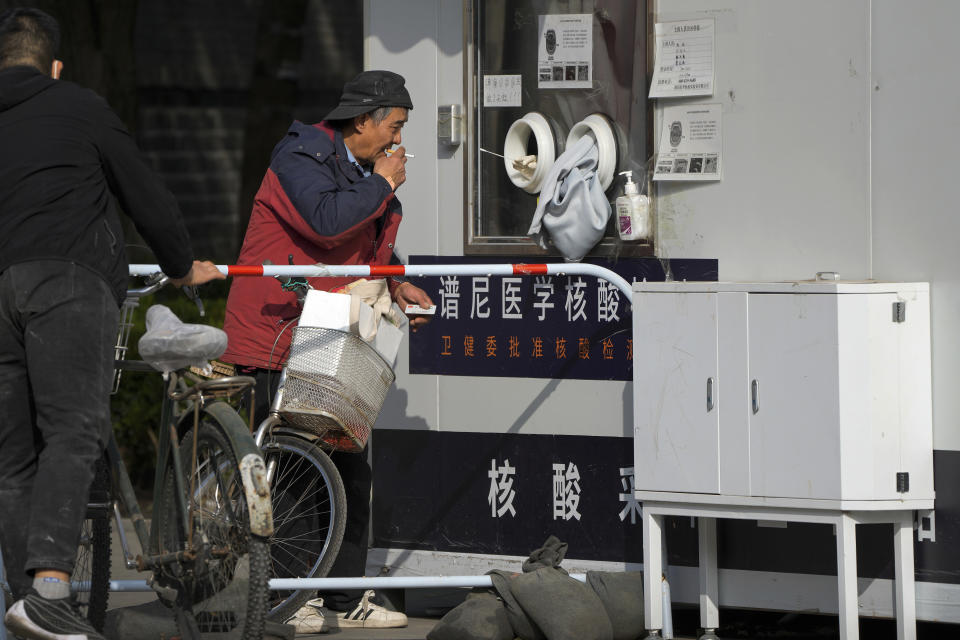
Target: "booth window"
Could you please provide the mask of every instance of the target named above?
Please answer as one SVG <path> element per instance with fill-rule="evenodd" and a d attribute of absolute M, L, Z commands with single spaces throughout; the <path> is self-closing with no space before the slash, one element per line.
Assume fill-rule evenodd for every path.
<path fill-rule="evenodd" d="M 511 175 L 503 156 L 523 155 L 541 158 L 560 157 L 572 129 L 580 133 L 598 123 L 613 135 L 598 141 L 599 150 L 610 157 L 603 170 L 609 175 L 613 162 L 613 178 L 605 193 L 612 206 L 617 196 L 623 193 L 624 178 L 616 174 L 630 169 L 643 192 L 647 192 L 647 160 L 653 154 L 647 105 L 647 23 L 646 0 L 475 0 L 473 7 L 473 145 L 470 150 L 471 202 L 466 214 L 464 254 L 560 255 L 556 250 L 539 248 L 527 235 L 540 195 L 524 180 L 532 171 Z M 624 242 L 619 239 L 612 214 L 604 237 L 589 256 L 653 255 L 651 242 Z M 570 32 L 560 34 L 567 39 L 558 43 L 556 32 L 571 23 L 580 30 L 573 48 L 580 47 L 579 55 L 589 57 L 588 65 L 567 65 L 551 63 L 558 49 L 571 42 Z"/>

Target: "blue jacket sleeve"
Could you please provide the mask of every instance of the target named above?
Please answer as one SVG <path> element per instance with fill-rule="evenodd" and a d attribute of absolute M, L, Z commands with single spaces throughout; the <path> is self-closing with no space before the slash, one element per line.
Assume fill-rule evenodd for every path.
<path fill-rule="evenodd" d="M 319 235 L 327 237 L 337 236 L 349 230 L 373 215 L 392 191 L 388 181 L 377 173 L 356 182 L 345 188 L 340 188 L 335 174 L 337 159 L 332 156 L 320 159 L 301 151 L 279 153 L 274 159 L 273 168 L 287 196 L 300 214 Z"/>

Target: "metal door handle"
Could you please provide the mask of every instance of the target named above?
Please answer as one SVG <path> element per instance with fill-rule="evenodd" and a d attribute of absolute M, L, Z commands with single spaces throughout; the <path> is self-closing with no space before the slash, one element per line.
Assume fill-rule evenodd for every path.
<path fill-rule="evenodd" d="M 708 377 L 707 382 L 707 392 L 706 394 L 707 412 L 711 412 L 714 407 L 714 381 L 713 377 Z"/>
<path fill-rule="evenodd" d="M 758 381 L 754 378 L 751 385 L 752 397 L 752 410 L 754 414 L 758 413 L 760 407 L 759 404 L 759 385 Z"/>

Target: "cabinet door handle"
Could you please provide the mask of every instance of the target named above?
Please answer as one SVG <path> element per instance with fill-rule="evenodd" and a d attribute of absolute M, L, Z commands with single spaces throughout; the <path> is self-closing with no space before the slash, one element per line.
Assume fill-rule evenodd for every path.
<path fill-rule="evenodd" d="M 759 401 L 759 385 L 758 380 L 754 379 L 751 384 L 752 400 L 752 410 L 754 414 L 758 413 L 760 408 Z"/>
<path fill-rule="evenodd" d="M 707 412 L 713 411 L 714 405 L 714 377 L 708 377 L 707 382 L 706 400 L 707 408 Z"/>

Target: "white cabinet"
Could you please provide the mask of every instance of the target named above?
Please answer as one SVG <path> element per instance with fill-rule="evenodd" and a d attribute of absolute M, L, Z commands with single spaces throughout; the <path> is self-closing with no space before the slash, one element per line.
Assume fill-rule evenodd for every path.
<path fill-rule="evenodd" d="M 633 298 L 635 462 L 635 486 L 638 492 L 671 493 L 671 500 L 702 500 L 704 495 L 731 498 L 744 505 L 774 499 L 824 502 L 825 509 L 842 505 L 869 508 L 869 501 L 928 501 L 933 499 L 928 286 L 924 283 L 801 282 L 797 283 L 636 283 Z"/>

